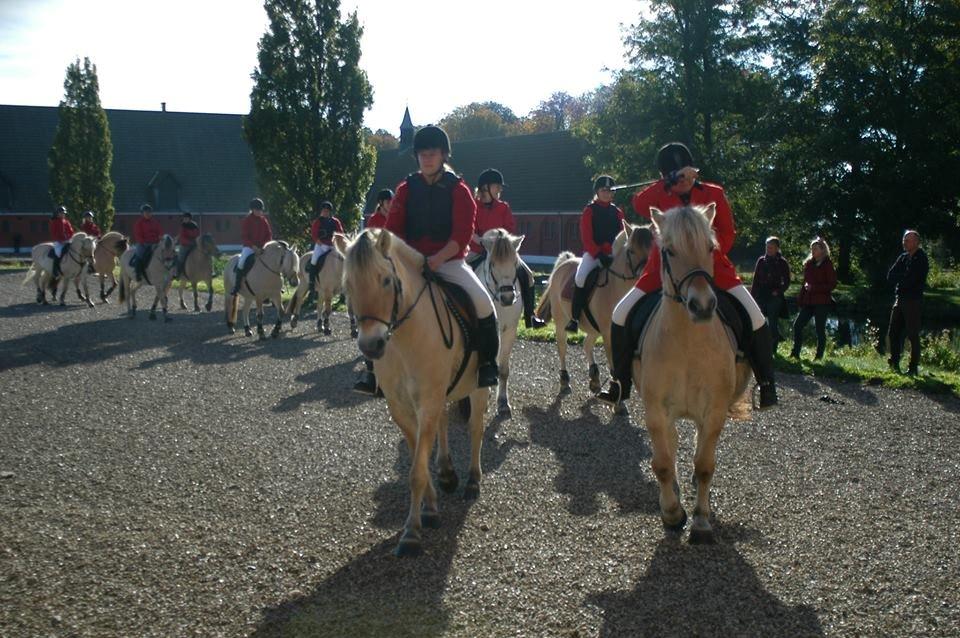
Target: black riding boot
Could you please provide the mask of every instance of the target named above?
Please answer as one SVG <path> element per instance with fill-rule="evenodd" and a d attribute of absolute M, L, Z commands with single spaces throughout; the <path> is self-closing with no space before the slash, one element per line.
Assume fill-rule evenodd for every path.
<path fill-rule="evenodd" d="M 319 271 L 318 264 L 307 263 L 306 270 L 309 276 L 308 281 L 308 291 L 313 291 L 318 277 Z"/>
<path fill-rule="evenodd" d="M 534 315 L 535 296 L 530 274 L 524 266 L 517 267 L 517 275 L 523 306 L 524 323 L 526 328 L 540 328 L 545 326 L 546 322 Z"/>
<path fill-rule="evenodd" d="M 586 303 L 586 289 L 579 286 L 575 286 L 573 296 L 571 307 L 571 318 L 564 330 L 568 332 L 577 332 L 579 328 L 578 320 Z"/>
<path fill-rule="evenodd" d="M 365 370 L 361 372 L 360 378 L 356 382 L 353 387 L 354 391 L 364 394 L 375 396 L 383 396 L 379 389 L 373 369 L 373 364 L 372 360 L 364 358 Z"/>
<path fill-rule="evenodd" d="M 775 406 L 778 402 L 774 375 L 773 358 L 773 345 L 772 334 L 767 324 L 752 333 L 749 356 L 760 391 L 760 399 L 759 404 L 760 410 Z"/>
<path fill-rule="evenodd" d="M 53 278 L 58 279 L 62 276 L 61 265 L 60 267 L 61 257 L 57 257 L 54 252 L 53 263 Z"/>
<path fill-rule="evenodd" d="M 612 377 L 607 388 L 597 395 L 598 399 L 608 404 L 615 405 L 629 398 L 632 382 L 632 369 L 634 357 L 635 344 L 630 336 L 630 329 L 612 322 L 611 327 L 611 348 L 613 360 Z"/>
<path fill-rule="evenodd" d="M 242 269 L 236 269 L 237 277 L 231 295 L 238 295 L 246 275 L 252 267 L 253 263 L 251 258 L 249 256 Z"/>
<path fill-rule="evenodd" d="M 499 375 L 497 360 L 499 352 L 499 331 L 495 313 L 487 317 L 478 320 L 477 348 L 479 360 L 478 377 L 478 387 L 491 387 L 498 385 Z"/>

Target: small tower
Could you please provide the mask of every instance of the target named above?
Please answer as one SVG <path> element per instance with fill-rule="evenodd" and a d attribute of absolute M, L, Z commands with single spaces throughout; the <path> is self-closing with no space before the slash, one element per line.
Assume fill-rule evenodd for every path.
<path fill-rule="evenodd" d="M 409 110 L 408 106 L 406 107 L 402 122 L 400 126 L 400 131 L 399 148 L 402 149 L 408 148 L 412 146 L 415 132 L 415 128 L 412 122 Z"/>

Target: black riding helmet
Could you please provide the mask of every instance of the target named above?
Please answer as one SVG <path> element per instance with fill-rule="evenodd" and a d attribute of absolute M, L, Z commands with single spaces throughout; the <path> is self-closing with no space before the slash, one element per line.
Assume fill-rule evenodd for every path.
<path fill-rule="evenodd" d="M 332 202 L 325 200 L 320 203 L 316 213 L 317 216 L 320 216 L 323 210 L 328 210 L 332 213 L 334 208 Z"/>
<path fill-rule="evenodd" d="M 478 189 L 493 184 L 498 184 L 502 186 L 506 186 L 502 173 L 496 169 L 491 168 L 483 171 L 479 176 L 477 182 Z"/>
<path fill-rule="evenodd" d="M 418 130 L 414 137 L 414 145 L 413 149 L 415 157 L 420 150 L 433 149 L 439 149 L 445 153 L 448 157 L 451 156 L 451 147 L 448 135 L 442 128 L 432 125 L 428 125 Z"/>
<path fill-rule="evenodd" d="M 264 211 L 264 203 L 262 199 L 258 198 L 255 198 L 250 201 L 249 206 L 249 210 L 255 210 Z"/>
<path fill-rule="evenodd" d="M 386 188 L 379 191 L 377 195 L 377 203 L 379 204 L 387 200 L 392 200 L 394 197 L 394 191 L 388 188 Z"/>
<path fill-rule="evenodd" d="M 601 188 L 611 188 L 615 185 L 615 181 L 613 177 L 609 175 L 601 175 L 595 179 L 594 184 L 594 193 L 598 192 Z"/>
<path fill-rule="evenodd" d="M 189 212 L 182 212 L 181 214 L 181 218 L 185 218 L 192 219 L 192 214 Z"/>
<path fill-rule="evenodd" d="M 151 212 L 152 214 L 153 209 L 151 208 L 153 207 L 148 204 L 143 204 L 140 208 L 140 212 L 142 213 L 147 212 Z"/>
<path fill-rule="evenodd" d="M 66 207 L 61 205 L 52 213 L 52 218 L 56 218 L 58 214 L 67 214 L 67 210 Z"/>
<path fill-rule="evenodd" d="M 687 166 L 693 166 L 693 160 L 692 155 L 687 146 L 680 142 L 672 142 L 665 145 L 658 150 L 656 157 L 656 161 L 659 172 L 664 176 L 670 175 L 671 173 Z"/>
<path fill-rule="evenodd" d="M 93 211 L 89 211 L 89 210 L 83 214 L 83 218 L 94 218 L 94 214 Z"/>

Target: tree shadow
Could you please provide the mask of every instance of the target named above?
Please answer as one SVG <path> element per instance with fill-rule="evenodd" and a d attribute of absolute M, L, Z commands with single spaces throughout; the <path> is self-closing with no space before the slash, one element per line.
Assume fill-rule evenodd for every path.
<path fill-rule="evenodd" d="M 261 621 L 253 636 L 408 636 L 427 637 L 447 634 L 451 620 L 451 612 L 445 607 L 443 597 L 461 534 L 472 503 L 463 500 L 462 489 L 451 495 L 440 493 L 441 528 L 423 530 L 424 554 L 416 559 L 398 559 L 392 555 L 399 533 L 379 543 L 322 581 L 310 594 L 298 595 L 264 611 Z M 405 444 L 401 439 L 398 443 L 394 469 L 396 477 L 378 488 L 374 497 L 377 506 L 372 521 L 379 528 L 399 530 L 407 514 L 409 502 L 407 478 L 411 461 Z M 469 437 L 466 429 L 451 416 L 449 439 L 454 464 L 463 480 L 469 457 Z M 511 440 L 501 445 L 496 439 L 496 432 L 487 431 L 482 459 L 485 471 L 492 472 L 501 465 L 516 442 Z"/>
<path fill-rule="evenodd" d="M 735 542 L 748 542 L 760 536 L 755 530 L 714 523 L 719 540 L 716 545 L 692 546 L 667 537 L 659 542 L 646 573 L 630 592 L 608 591 L 588 597 L 587 604 L 602 608 L 604 623 L 599 634 L 604 637 L 685 636 L 824 636 L 821 624 L 813 608 L 805 605 L 792 606 L 782 602 L 764 588 L 754 569 L 737 550 Z"/>
<path fill-rule="evenodd" d="M 645 471 L 645 462 L 653 457 L 645 430 L 632 425 L 627 417 L 616 417 L 607 423 L 589 411 L 590 403 L 582 404 L 580 417 L 572 419 L 564 418 L 560 412 L 561 398 L 557 397 L 548 407 L 528 406 L 523 408 L 524 416 L 530 424 L 530 437 L 532 442 L 550 448 L 563 466 L 555 481 L 556 491 L 571 496 L 567 511 L 578 516 L 588 516 L 597 513 L 599 506 L 599 494 L 604 493 L 617 502 L 620 514 L 636 512 L 659 512 L 659 487 L 649 472 Z"/>
<path fill-rule="evenodd" d="M 307 403 L 324 403 L 330 408 L 352 407 L 375 399 L 374 397 L 360 394 L 352 390 L 354 379 L 353 371 L 360 357 L 351 360 L 316 369 L 296 377 L 296 381 L 308 384 L 307 388 L 300 393 L 289 396 L 273 406 L 272 411 L 278 413 L 294 411 Z"/>
<path fill-rule="evenodd" d="M 82 310 L 89 310 L 89 306 L 79 300 L 74 303 L 68 303 L 64 306 L 59 306 L 58 302 L 43 305 L 35 302 L 23 303 L 0 307 L 0 318 L 21 318 L 34 317 L 40 315 L 47 315 L 53 312 L 64 312 Z"/>

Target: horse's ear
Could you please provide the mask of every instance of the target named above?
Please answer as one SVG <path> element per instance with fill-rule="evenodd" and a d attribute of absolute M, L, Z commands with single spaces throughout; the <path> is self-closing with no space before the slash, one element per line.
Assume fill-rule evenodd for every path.
<path fill-rule="evenodd" d="M 703 211 L 703 213 L 709 223 L 712 225 L 716 215 L 716 202 L 711 202 Z"/>
<path fill-rule="evenodd" d="M 665 218 L 664 213 L 655 207 L 651 206 L 650 209 L 651 219 L 655 227 L 659 230 Z"/>
<path fill-rule="evenodd" d="M 518 251 L 522 243 L 525 238 L 525 235 L 520 235 L 513 238 L 512 242 L 514 249 Z"/>
<path fill-rule="evenodd" d="M 381 229 L 378 233 L 376 241 L 376 247 L 384 256 L 388 255 L 391 244 L 392 233 Z"/>

